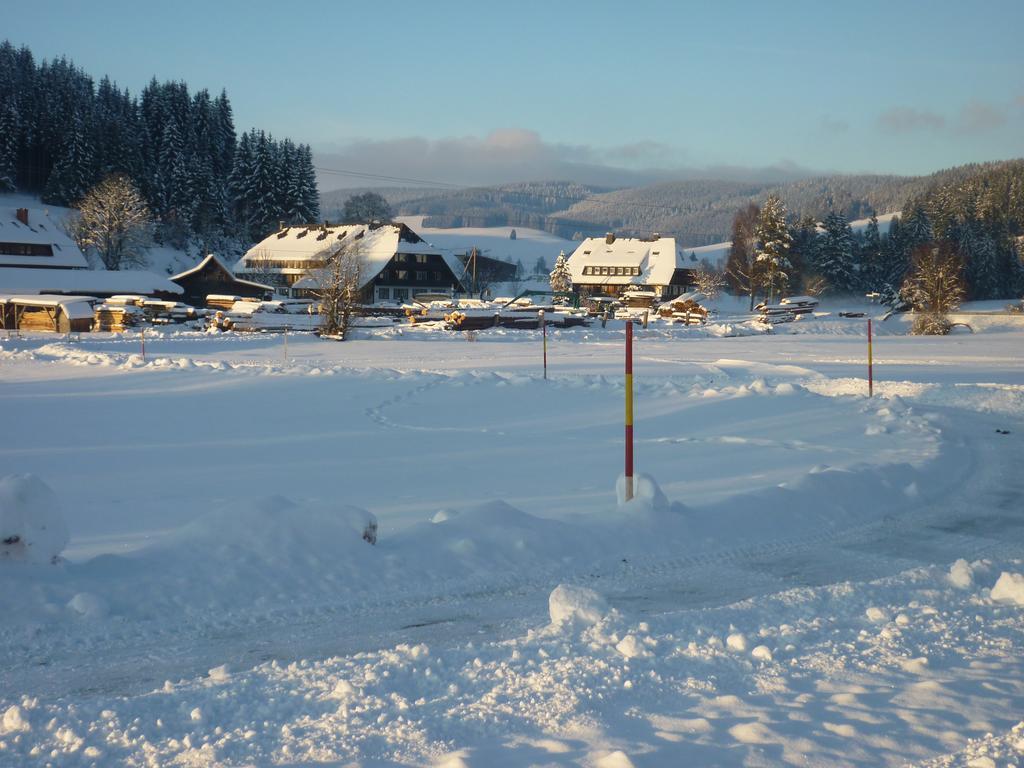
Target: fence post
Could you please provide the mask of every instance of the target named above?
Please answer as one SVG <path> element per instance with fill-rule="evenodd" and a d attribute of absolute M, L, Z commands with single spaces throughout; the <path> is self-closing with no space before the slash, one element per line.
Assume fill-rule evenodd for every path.
<path fill-rule="evenodd" d="M 869 318 L 867 322 L 868 352 L 868 379 L 869 397 L 873 397 L 873 360 L 872 327 L 872 319 Z"/>

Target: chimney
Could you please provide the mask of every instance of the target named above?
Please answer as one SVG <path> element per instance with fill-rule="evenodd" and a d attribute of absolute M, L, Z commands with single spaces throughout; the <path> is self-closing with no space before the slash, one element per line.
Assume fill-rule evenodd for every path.
<path fill-rule="evenodd" d="M 279 231 L 281 231 L 285 229 L 285 224 L 284 220 L 279 220 Z"/>
<path fill-rule="evenodd" d="M 611 245 L 609 244 L 615 243 L 614 242 L 616 238 L 615 234 L 611 232 L 610 232 L 606 234 L 606 244 Z"/>
<path fill-rule="evenodd" d="M 26 226 L 29 226 L 29 217 L 27 208 L 18 208 L 16 211 L 16 219 Z"/>
<path fill-rule="evenodd" d="M 661 239 L 661 237 L 660 233 L 656 232 L 652 234 L 651 238 L 654 242 Z"/>
<path fill-rule="evenodd" d="M 325 231 L 330 228 L 330 224 L 328 220 L 325 219 L 323 227 Z"/>

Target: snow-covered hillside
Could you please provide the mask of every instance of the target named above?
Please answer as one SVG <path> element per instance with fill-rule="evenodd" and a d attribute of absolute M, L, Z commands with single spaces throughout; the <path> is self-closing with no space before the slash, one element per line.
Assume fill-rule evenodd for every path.
<path fill-rule="evenodd" d="M 636 453 L 641 479 L 637 501 L 621 504 L 623 323 L 548 331 L 549 379 L 541 378 L 541 333 L 493 329 L 468 337 L 419 325 L 361 329 L 345 344 L 299 335 L 149 331 L 143 360 L 139 334 L 91 334 L 75 342 L 41 335 L 0 340 L 0 385 L 7 403 L 3 457 L 0 505 L 0 546 L 0 765 L 592 765 L 1003 765 L 1017 760 L 1024 697 L 1024 546 L 1022 323 L 1012 315 L 974 315 L 975 335 L 911 338 L 902 318 L 876 322 L 876 398 L 866 398 L 864 320 L 822 312 L 766 334 L 743 325 L 740 307 L 721 302 L 719 322 L 707 327 L 654 326 L 636 331 Z M 377 543 L 364 540 L 375 520 Z"/>

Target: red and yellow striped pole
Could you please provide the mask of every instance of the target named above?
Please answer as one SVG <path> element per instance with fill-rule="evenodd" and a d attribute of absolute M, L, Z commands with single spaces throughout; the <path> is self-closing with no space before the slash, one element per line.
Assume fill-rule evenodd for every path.
<path fill-rule="evenodd" d="M 541 309 L 539 312 L 541 328 L 542 328 L 543 346 L 543 378 L 547 380 L 547 341 L 546 322 L 545 311 Z"/>
<path fill-rule="evenodd" d="M 869 397 L 873 397 L 873 361 L 872 338 L 872 320 L 869 318 L 867 322 L 868 356 L 868 375 Z"/>
<path fill-rule="evenodd" d="M 633 361 L 632 357 L 633 337 L 633 320 L 626 320 L 625 378 L 625 486 L 624 497 L 626 501 L 632 500 L 634 491 L 633 422 Z"/>

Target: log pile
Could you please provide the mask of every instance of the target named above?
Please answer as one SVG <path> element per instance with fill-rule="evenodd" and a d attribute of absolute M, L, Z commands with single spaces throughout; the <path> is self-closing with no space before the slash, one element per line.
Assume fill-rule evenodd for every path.
<path fill-rule="evenodd" d="M 141 325 L 144 317 L 143 312 L 139 307 L 129 304 L 120 305 L 116 304 L 105 303 L 95 307 L 93 331 L 122 332 L 129 328 L 133 328 Z"/>
<path fill-rule="evenodd" d="M 658 310 L 659 316 L 663 319 L 673 322 L 689 325 L 706 323 L 709 315 L 708 310 L 692 299 L 679 299 L 661 305 Z"/>

